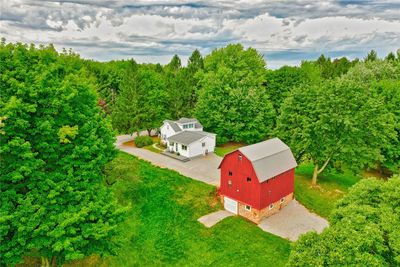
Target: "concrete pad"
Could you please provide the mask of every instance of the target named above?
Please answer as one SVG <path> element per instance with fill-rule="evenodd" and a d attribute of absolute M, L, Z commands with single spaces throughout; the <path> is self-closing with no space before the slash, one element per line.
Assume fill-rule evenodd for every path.
<path fill-rule="evenodd" d="M 306 233 L 310 231 L 315 231 L 319 233 L 323 231 L 329 224 L 327 220 L 307 210 L 305 207 L 295 200 L 292 200 L 290 203 L 276 214 L 262 220 L 258 226 L 265 231 L 281 237 L 286 238 L 292 241 L 296 241 L 300 235 Z"/>
<path fill-rule="evenodd" d="M 197 220 L 204 225 L 209 228 L 213 226 L 222 220 L 228 217 L 236 215 L 225 210 L 219 210 L 219 211 L 211 213 L 202 217 Z"/>

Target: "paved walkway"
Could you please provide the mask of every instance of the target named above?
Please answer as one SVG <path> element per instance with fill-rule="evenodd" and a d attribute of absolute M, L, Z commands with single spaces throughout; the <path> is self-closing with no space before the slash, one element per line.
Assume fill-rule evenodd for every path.
<path fill-rule="evenodd" d="M 221 210 L 205 215 L 197 220 L 208 228 L 212 227 L 213 226 L 222 220 L 226 218 L 234 215 L 234 214 L 225 210 Z"/>
<path fill-rule="evenodd" d="M 122 144 L 133 139 L 133 137 L 129 135 L 121 135 L 117 137 L 117 141 L 115 144 L 118 149 L 125 152 L 136 156 L 147 161 L 148 161 L 157 166 L 174 170 L 180 173 L 185 176 L 213 185 L 218 186 L 220 176 L 218 167 L 222 159 L 213 153 L 209 153 L 207 156 L 195 158 L 190 161 L 186 162 L 181 162 L 175 159 L 156 153 L 147 150 L 124 145 Z"/>
<path fill-rule="evenodd" d="M 296 242 L 300 235 L 310 231 L 315 231 L 319 233 L 324 229 L 330 225 L 327 220 L 309 211 L 302 205 L 297 201 L 293 200 L 285 207 L 278 213 L 262 220 L 259 225 L 260 228 L 265 231 Z"/>

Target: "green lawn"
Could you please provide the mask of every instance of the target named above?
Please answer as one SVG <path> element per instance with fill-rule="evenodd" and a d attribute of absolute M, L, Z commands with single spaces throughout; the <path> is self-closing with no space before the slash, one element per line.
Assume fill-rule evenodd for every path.
<path fill-rule="evenodd" d="M 159 149 L 153 147 L 153 143 L 152 145 L 144 146 L 143 148 L 156 153 L 160 153 L 163 151 Z"/>
<path fill-rule="evenodd" d="M 227 154 L 245 145 L 243 143 L 239 143 L 229 142 L 220 146 L 215 147 L 215 154 L 221 157 L 223 157 Z"/>
<path fill-rule="evenodd" d="M 125 153 L 120 152 L 118 156 L 107 168 L 108 177 L 109 181 L 115 181 L 113 188 L 122 205 L 131 205 L 128 218 L 121 228 L 121 232 L 123 237 L 122 246 L 117 256 L 109 257 L 102 260 L 93 257 L 84 262 L 74 264 L 74 266 L 82 265 L 103 266 L 219 266 L 285 266 L 290 250 L 290 242 L 281 238 L 264 232 L 252 223 L 238 217 L 227 218 L 215 226 L 209 229 L 196 221 L 200 217 L 222 207 L 216 197 L 216 188 L 212 186 L 190 179 L 170 170 L 159 168 Z"/>
<path fill-rule="evenodd" d="M 311 179 L 313 170 L 313 166 L 310 164 L 302 164 L 296 168 L 295 185 L 295 198 L 310 210 L 326 218 L 328 218 L 334 206 L 336 201 L 343 197 L 343 195 L 347 192 L 349 188 L 361 179 L 348 172 L 342 174 L 333 172 L 330 173 L 326 172 L 321 173 L 318 178 L 317 186 L 313 187 L 311 185 Z"/>

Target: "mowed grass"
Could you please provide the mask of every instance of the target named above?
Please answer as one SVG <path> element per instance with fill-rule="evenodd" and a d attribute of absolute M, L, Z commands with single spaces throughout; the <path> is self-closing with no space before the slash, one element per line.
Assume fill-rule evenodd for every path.
<path fill-rule="evenodd" d="M 310 210 L 318 214 L 323 217 L 328 218 L 335 206 L 335 203 L 347 193 L 349 188 L 360 180 L 361 178 L 354 175 L 349 172 L 342 173 L 332 172 L 324 172 L 319 175 L 317 183 L 317 186 L 312 186 L 311 181 L 313 170 L 313 164 L 302 164 L 296 168 L 295 183 L 295 196 L 297 200 Z"/>
<path fill-rule="evenodd" d="M 159 168 L 120 151 L 118 156 L 107 168 L 108 179 L 116 181 L 113 188 L 121 204 L 130 206 L 127 220 L 121 227 L 122 240 L 118 255 L 103 259 L 90 257 L 90 266 L 285 266 L 290 252 L 290 242 L 286 240 L 264 232 L 252 223 L 238 217 L 230 217 L 209 229 L 196 221 L 201 216 L 220 209 L 221 205 L 216 196 L 216 188 L 183 176 L 173 171 Z M 76 262 L 76 266 L 83 263 Z"/>
<path fill-rule="evenodd" d="M 241 143 L 229 142 L 222 145 L 215 147 L 215 154 L 221 157 L 223 157 L 227 154 L 245 145 L 246 144 Z"/>

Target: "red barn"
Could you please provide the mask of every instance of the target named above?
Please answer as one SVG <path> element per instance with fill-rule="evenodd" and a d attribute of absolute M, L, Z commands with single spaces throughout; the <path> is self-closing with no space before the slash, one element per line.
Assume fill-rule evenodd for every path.
<path fill-rule="evenodd" d="M 297 164 L 289 147 L 278 138 L 275 138 L 241 148 L 226 155 L 219 166 L 221 172 L 220 189 L 221 198 L 223 202 L 225 209 L 234 213 L 242 216 L 258 224 L 262 218 L 267 217 L 277 212 L 283 207 L 287 205 L 293 198 L 294 186 L 294 170 Z"/>

